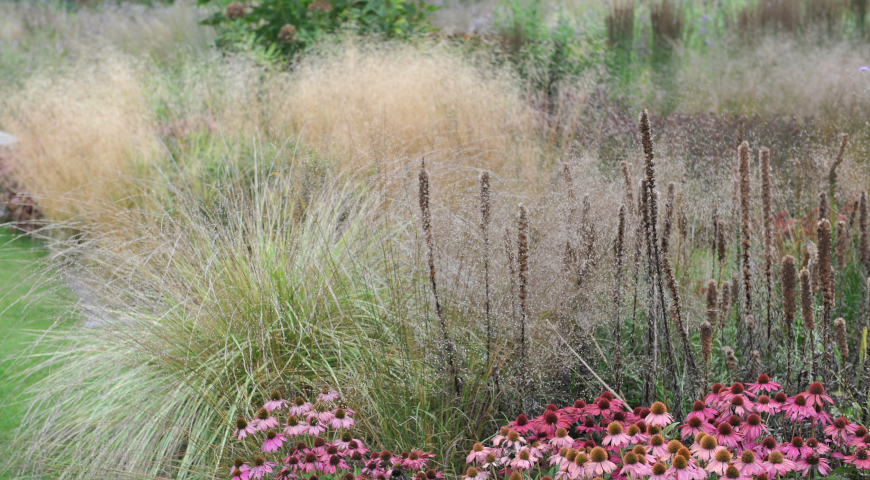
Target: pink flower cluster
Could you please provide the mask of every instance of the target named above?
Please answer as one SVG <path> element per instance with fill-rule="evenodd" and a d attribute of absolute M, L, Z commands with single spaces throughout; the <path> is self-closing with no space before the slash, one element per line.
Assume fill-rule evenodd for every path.
<path fill-rule="evenodd" d="M 252 419 L 238 418 L 232 436 L 242 442 L 254 442 L 262 453 L 249 463 L 238 457 L 230 468 L 230 480 L 256 480 L 273 475 L 275 479 L 293 479 L 316 480 L 322 478 L 348 480 L 385 480 L 389 477 L 413 478 L 417 480 L 435 480 L 443 478 L 443 473 L 427 467 L 427 463 L 434 455 L 428 452 L 413 450 L 395 455 L 387 450 L 370 452 L 361 440 L 354 437 L 350 429 L 355 426 L 354 411 L 340 403 L 339 392 L 325 386 L 312 403 L 300 396 L 290 403 L 277 391 L 272 392 L 269 399 Z"/>
<path fill-rule="evenodd" d="M 695 401 L 682 423 L 677 425 L 663 402 L 655 402 L 648 408 L 625 409 L 622 401 L 606 392 L 589 404 L 579 399 L 570 407 L 547 406 L 542 415 L 532 419 L 522 416 L 502 427 L 487 446 L 476 442 L 466 459 L 469 466 L 462 480 L 511 479 L 534 478 L 564 480 L 607 478 L 618 480 L 695 480 L 710 479 L 765 480 L 787 476 L 827 476 L 835 467 L 856 477 L 858 470 L 870 470 L 870 435 L 865 427 L 850 422 L 844 417 L 833 419 L 827 411 L 833 403 L 821 383 L 813 382 L 805 392 L 789 397 L 781 391 L 781 386 L 762 373 L 755 383 L 745 385 L 736 382 L 729 387 L 716 383 L 702 400 Z"/>

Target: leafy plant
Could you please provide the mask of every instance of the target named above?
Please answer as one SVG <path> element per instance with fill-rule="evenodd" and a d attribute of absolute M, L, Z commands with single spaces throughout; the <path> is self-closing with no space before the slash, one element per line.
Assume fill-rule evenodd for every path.
<path fill-rule="evenodd" d="M 199 5 L 216 5 L 222 9 L 201 23 L 217 27 L 221 33 L 217 41 L 220 46 L 244 45 L 253 43 L 263 47 L 267 56 L 276 53 L 291 54 L 304 50 L 330 34 L 336 33 L 345 26 L 361 34 L 372 34 L 387 37 L 400 37 L 429 30 L 427 16 L 439 7 L 426 4 L 423 0 L 266 0 L 258 3 L 226 2 L 219 0 L 198 0 Z"/>

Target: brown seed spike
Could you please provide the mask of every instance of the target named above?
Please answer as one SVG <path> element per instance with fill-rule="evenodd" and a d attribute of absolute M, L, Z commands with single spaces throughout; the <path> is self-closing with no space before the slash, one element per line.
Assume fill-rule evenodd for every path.
<path fill-rule="evenodd" d="M 706 311 L 708 319 L 711 325 L 715 323 L 718 315 L 717 306 L 718 295 L 716 281 L 710 278 L 707 283 L 706 301 L 707 307 Z"/>
<path fill-rule="evenodd" d="M 814 330 L 815 326 L 813 308 L 813 294 L 810 282 L 810 273 L 808 269 L 804 268 L 800 272 L 799 276 L 800 280 L 801 296 L 802 322 L 805 330 L 810 331 Z"/>
<path fill-rule="evenodd" d="M 622 174 L 626 193 L 626 204 L 628 208 L 628 212 L 634 214 L 634 201 L 632 184 L 631 177 L 631 166 L 627 161 L 622 161 L 620 164 Z"/>
<path fill-rule="evenodd" d="M 840 271 L 844 270 L 846 266 L 847 234 L 847 225 L 845 220 L 841 220 L 837 222 L 836 229 L 836 242 L 835 247 L 837 263 L 837 266 Z"/>
<path fill-rule="evenodd" d="M 834 296 L 834 283 L 832 267 L 832 248 L 831 227 L 830 223 L 827 219 L 823 219 L 818 222 L 817 227 L 819 266 L 819 276 L 820 280 L 824 305 L 829 309 L 833 308 Z"/>
<path fill-rule="evenodd" d="M 723 281 L 721 291 L 719 307 L 719 318 L 717 324 L 717 328 L 723 328 L 726 322 L 727 317 L 731 307 L 731 282 L 727 281 Z"/>
<path fill-rule="evenodd" d="M 836 343 L 844 362 L 849 353 L 848 350 L 847 336 L 845 319 L 841 318 L 837 318 L 834 322 L 834 330 Z"/>
<path fill-rule="evenodd" d="M 700 326 L 701 351 L 703 359 L 705 363 L 705 369 L 709 365 L 712 349 L 712 340 L 713 330 L 711 324 L 705 320 Z"/>
<path fill-rule="evenodd" d="M 790 255 L 786 255 L 782 260 L 782 282 L 783 298 L 784 320 L 786 324 L 786 328 L 790 328 L 794 320 L 796 311 L 796 289 L 795 266 L 795 261 L 794 257 Z"/>
<path fill-rule="evenodd" d="M 529 252 L 528 235 L 529 225 L 527 211 L 525 207 L 520 205 L 519 209 L 518 232 L 518 273 L 520 317 L 520 393 L 524 398 L 527 380 L 526 375 L 526 330 L 528 271 L 528 256 Z"/>
<path fill-rule="evenodd" d="M 726 257 L 726 235 L 727 229 L 724 220 L 720 219 L 718 220 L 717 235 L 717 248 L 718 260 L 720 264 L 724 264 Z"/>
<path fill-rule="evenodd" d="M 819 194 L 818 217 L 819 220 L 828 218 L 828 198 L 826 192 L 822 192 Z"/>

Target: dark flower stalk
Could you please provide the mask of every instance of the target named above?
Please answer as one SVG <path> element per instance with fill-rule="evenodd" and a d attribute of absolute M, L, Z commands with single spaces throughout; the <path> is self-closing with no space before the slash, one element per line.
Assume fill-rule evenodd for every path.
<path fill-rule="evenodd" d="M 739 162 L 740 192 L 741 238 L 741 246 L 743 273 L 743 284 L 745 299 L 744 318 L 752 317 L 752 299 L 750 253 L 751 242 L 750 231 L 751 220 L 750 201 L 749 145 L 745 140 L 738 149 Z M 750 353 L 753 349 L 754 337 L 753 328 L 746 324 Z"/>
<path fill-rule="evenodd" d="M 828 219 L 824 218 L 817 223 L 817 232 L 819 259 L 819 275 L 821 283 L 823 306 L 822 332 L 823 352 L 823 366 L 826 383 L 830 383 L 831 377 L 833 356 L 831 351 L 833 346 L 831 331 L 831 318 L 834 305 L 834 284 L 832 264 L 832 249 L 831 226 Z"/>
<path fill-rule="evenodd" d="M 771 351 L 770 347 L 772 325 L 771 314 L 772 282 L 772 251 L 773 246 L 772 237 L 772 213 L 770 167 L 770 152 L 768 148 L 764 147 L 760 151 L 760 163 L 761 175 L 763 223 L 764 271 L 765 275 L 767 295 L 766 302 L 766 308 L 767 332 L 766 338 L 768 346 L 768 352 Z"/>
<path fill-rule="evenodd" d="M 518 232 L 518 253 L 517 258 L 519 267 L 518 272 L 520 319 L 520 383 L 521 409 L 525 412 L 525 398 L 527 391 L 527 385 L 528 381 L 527 374 L 526 328 L 527 306 L 528 271 L 528 258 L 529 254 L 528 231 L 529 227 L 528 220 L 527 211 L 524 206 L 520 205 L 519 209 Z"/>
<path fill-rule="evenodd" d="M 619 210 L 617 236 L 615 248 L 615 282 L 613 295 L 614 299 L 614 312 L 615 320 L 614 325 L 615 329 L 614 334 L 616 350 L 615 354 L 614 369 L 615 376 L 614 387 L 618 393 L 621 387 L 622 371 L 622 357 L 621 346 L 622 320 L 620 308 L 621 304 L 621 300 L 622 286 L 625 281 L 624 274 L 624 248 L 626 216 L 626 209 L 625 205 L 621 205 Z"/>
<path fill-rule="evenodd" d="M 647 323 L 647 364 L 645 370 L 643 393 L 643 403 L 648 404 L 652 403 L 657 383 L 657 343 L 656 339 L 657 323 L 656 307 L 657 303 L 655 284 L 654 280 L 655 274 L 654 266 L 651 260 L 653 256 L 652 251 L 652 245 L 649 240 L 651 236 L 649 209 L 649 195 L 648 182 L 645 177 L 641 182 L 640 202 L 641 222 L 641 227 L 647 248 L 647 276 L 649 281 Z"/>
<path fill-rule="evenodd" d="M 796 308 L 796 282 L 795 261 L 794 257 L 790 255 L 786 255 L 782 260 L 782 275 L 783 309 L 784 312 L 783 319 L 787 337 L 786 350 L 787 348 L 787 365 L 786 392 L 790 392 L 791 371 L 792 363 L 791 357 L 794 340 L 793 335 L 793 323 L 795 318 Z"/>
<path fill-rule="evenodd" d="M 435 303 L 435 307 L 441 333 L 441 350 L 446 359 L 448 372 L 452 379 L 455 394 L 460 393 L 460 388 L 453 346 L 450 340 L 437 288 L 436 277 L 436 269 L 434 257 L 434 244 L 431 221 L 429 182 L 429 177 L 425 167 L 425 161 L 423 161 L 418 179 L 419 187 L 419 202 L 421 210 L 421 221 L 427 246 L 430 283 Z"/>
<path fill-rule="evenodd" d="M 486 334 L 486 364 L 488 368 L 492 368 L 492 329 L 490 311 L 490 292 L 489 273 L 490 251 L 489 227 L 491 219 L 491 202 L 489 178 L 489 172 L 485 171 L 480 176 L 480 203 L 481 219 L 480 226 L 483 243 L 484 279 L 484 318 Z"/>

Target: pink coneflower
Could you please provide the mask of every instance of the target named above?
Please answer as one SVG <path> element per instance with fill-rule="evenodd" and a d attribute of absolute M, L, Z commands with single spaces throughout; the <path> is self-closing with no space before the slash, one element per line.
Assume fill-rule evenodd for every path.
<path fill-rule="evenodd" d="M 279 424 L 278 420 L 270 415 L 269 411 L 264 408 L 261 408 L 254 419 L 252 419 L 251 423 L 258 431 L 262 431 L 271 428 L 277 428 Z"/>
<path fill-rule="evenodd" d="M 778 408 L 771 404 L 771 399 L 766 395 L 761 394 L 757 399 L 754 406 L 755 410 L 760 413 L 765 413 L 770 414 L 778 412 Z"/>
<path fill-rule="evenodd" d="M 685 457 L 677 454 L 673 459 L 670 467 L 667 472 L 673 480 L 702 480 L 707 476 L 707 472 L 692 464 L 690 460 Z"/>
<path fill-rule="evenodd" d="M 721 478 L 731 480 L 750 480 L 750 477 L 744 475 L 735 465 L 729 465 L 725 470 Z"/>
<path fill-rule="evenodd" d="M 486 470 L 479 470 L 473 467 L 468 467 L 465 476 L 462 477 L 463 480 L 484 480 L 487 478 L 487 474 Z"/>
<path fill-rule="evenodd" d="M 720 445 L 726 446 L 728 448 L 736 448 L 742 439 L 738 433 L 734 431 L 731 425 L 726 422 L 720 423 L 715 434 L 713 434 Z"/>
<path fill-rule="evenodd" d="M 803 420 L 809 418 L 815 414 L 815 409 L 811 406 L 808 403 L 807 397 L 803 394 L 799 394 L 794 397 L 788 399 L 783 407 L 783 414 L 793 422 Z"/>
<path fill-rule="evenodd" d="M 334 413 L 332 419 L 328 421 L 329 426 L 335 429 L 339 429 L 342 428 L 347 429 L 355 425 L 354 419 L 350 417 L 344 409 L 338 408 Z"/>
<path fill-rule="evenodd" d="M 652 404 L 650 408 L 650 414 L 644 419 L 647 425 L 653 426 L 664 427 L 673 422 L 673 417 L 668 413 L 666 405 L 664 403 L 657 401 Z"/>
<path fill-rule="evenodd" d="M 498 434 L 493 437 L 492 441 L 493 445 L 497 447 L 504 442 L 507 438 L 508 433 L 513 429 L 503 425 L 500 429 Z"/>
<path fill-rule="evenodd" d="M 773 411 L 780 411 L 784 408 L 785 404 L 788 400 L 788 398 L 784 392 L 778 392 L 770 401 L 771 409 L 773 414 Z"/>
<path fill-rule="evenodd" d="M 338 455 L 331 455 L 326 462 L 320 462 L 318 466 L 320 471 L 327 474 L 335 474 L 339 470 L 346 470 L 350 467 L 344 462 L 343 458 Z"/>
<path fill-rule="evenodd" d="M 723 476 L 730 465 L 732 458 L 731 452 L 724 448 L 719 448 L 715 453 L 706 466 L 706 472 L 713 473 Z"/>
<path fill-rule="evenodd" d="M 613 472 L 616 468 L 616 464 L 610 461 L 607 453 L 603 447 L 594 447 L 591 451 L 588 457 L 588 461 L 585 467 L 586 471 L 594 475 L 601 475 Z"/>
<path fill-rule="evenodd" d="M 524 435 L 534 430 L 535 426 L 524 414 L 519 414 L 517 419 L 513 421 L 508 423 L 508 427 L 515 430 L 522 435 Z"/>
<path fill-rule="evenodd" d="M 783 387 L 779 383 L 770 381 L 769 375 L 764 374 L 760 374 L 757 379 L 757 383 L 748 384 L 747 389 L 748 391 L 755 394 L 760 391 L 766 392 L 770 392 L 779 390 Z"/>
<path fill-rule="evenodd" d="M 532 465 L 537 461 L 537 458 L 531 455 L 528 449 L 524 448 L 519 450 L 514 459 L 510 463 L 510 468 L 517 470 L 527 470 L 531 469 Z"/>
<path fill-rule="evenodd" d="M 692 418 L 697 417 L 706 422 L 708 420 L 715 417 L 719 413 L 715 409 L 707 407 L 704 402 L 698 400 L 693 401 L 692 410 L 686 417 L 687 422 Z"/>
<path fill-rule="evenodd" d="M 829 413 L 826 412 L 820 404 L 815 404 L 813 407 L 814 413 L 811 417 L 815 425 L 823 427 L 832 424 L 833 420 Z"/>
<path fill-rule="evenodd" d="M 754 411 L 754 406 L 752 402 L 748 400 L 742 395 L 736 395 L 731 397 L 730 402 L 730 406 L 734 413 L 740 416 L 744 416 L 748 413 Z"/>
<path fill-rule="evenodd" d="M 707 405 L 711 407 L 718 408 L 718 406 L 721 402 L 721 395 L 720 397 L 721 390 L 725 387 L 719 382 L 713 384 L 711 388 L 711 392 L 704 397 L 703 402 Z"/>
<path fill-rule="evenodd" d="M 622 467 L 619 472 L 620 475 L 635 479 L 639 479 L 644 478 L 652 473 L 652 469 L 641 459 L 633 452 L 627 452 L 622 459 Z"/>
<path fill-rule="evenodd" d="M 262 446 L 261 449 L 264 452 L 276 452 L 283 444 L 287 439 L 283 434 L 277 433 L 273 431 L 269 431 L 267 434 Z"/>
<path fill-rule="evenodd" d="M 596 416 L 611 417 L 613 405 L 612 407 L 610 400 L 606 398 L 599 398 L 597 402 L 594 402 L 587 405 L 585 413 L 590 416 Z"/>
<path fill-rule="evenodd" d="M 231 480 L 248 480 L 251 476 L 250 470 L 243 471 L 239 469 L 235 469 L 231 474 Z"/>
<path fill-rule="evenodd" d="M 650 437 L 650 448 L 649 450 L 651 455 L 657 459 L 666 458 L 668 455 L 667 447 L 662 436 L 659 434 L 655 434 Z"/>
<path fill-rule="evenodd" d="M 262 407 L 271 412 L 276 409 L 280 410 L 283 407 L 287 406 L 288 404 L 282 397 L 280 391 L 275 390 L 270 393 L 270 400 Z"/>
<path fill-rule="evenodd" d="M 761 417 L 753 413 L 748 416 L 745 423 L 740 426 L 740 433 L 746 441 L 753 441 L 764 432 L 768 432 L 766 426 L 761 421 Z"/>
<path fill-rule="evenodd" d="M 672 480 L 668 473 L 668 467 L 664 464 L 660 462 L 656 462 L 651 468 L 652 472 L 648 480 Z"/>
<path fill-rule="evenodd" d="M 572 447 L 574 443 L 574 439 L 569 436 L 566 429 L 561 427 L 555 431 L 555 436 L 550 440 L 550 444 L 556 449 L 560 449 L 564 447 L 568 448 Z"/>
<path fill-rule="evenodd" d="M 700 433 L 710 434 L 715 432 L 715 429 L 708 423 L 699 416 L 688 417 L 687 423 L 680 427 L 681 437 L 684 439 L 690 436 L 696 436 Z"/>
<path fill-rule="evenodd" d="M 519 433 L 514 430 L 509 430 L 509 431 L 503 443 L 504 446 L 518 450 L 525 444 L 528 443 L 526 439 L 519 435 Z"/>
<path fill-rule="evenodd" d="M 791 442 L 781 444 L 780 449 L 782 453 L 792 460 L 796 460 L 800 458 L 813 453 L 812 449 L 806 445 L 803 439 L 799 436 L 795 436 Z"/>
<path fill-rule="evenodd" d="M 645 443 L 649 440 L 649 435 L 642 433 L 641 428 L 636 424 L 627 426 L 626 433 L 629 438 L 629 445 L 635 445 Z"/>
<path fill-rule="evenodd" d="M 582 424 L 576 427 L 576 429 L 579 433 L 587 435 L 600 433 L 605 429 L 599 425 L 591 418 L 587 417 Z"/>
<path fill-rule="evenodd" d="M 847 444 L 851 446 L 866 447 L 864 448 L 870 447 L 870 436 L 868 431 L 863 425 L 859 425 L 855 428 L 854 437 Z"/>
<path fill-rule="evenodd" d="M 709 462 L 714 457 L 716 452 L 724 447 L 720 446 L 713 435 L 703 435 L 696 444 L 691 447 L 690 452 L 699 460 Z"/>
<path fill-rule="evenodd" d="M 784 455 L 779 450 L 773 450 L 768 454 L 766 459 L 762 465 L 769 475 L 773 476 L 780 475 L 784 475 L 796 469 L 797 465 L 792 461 L 784 457 Z"/>
<path fill-rule="evenodd" d="M 324 385 L 321 390 L 317 398 L 317 402 L 333 402 L 339 398 L 339 393 L 335 390 L 329 387 L 328 385 Z"/>
<path fill-rule="evenodd" d="M 301 417 L 308 413 L 312 407 L 312 404 L 300 396 L 297 396 L 294 401 L 292 405 L 289 406 L 289 414 L 294 415 Z"/>
<path fill-rule="evenodd" d="M 833 400 L 825 394 L 824 386 L 819 382 L 814 382 L 810 384 L 806 393 L 805 392 L 807 405 L 812 406 L 817 404 L 824 407 L 824 402 L 831 404 L 833 404 Z"/>
<path fill-rule="evenodd" d="M 730 402 L 735 396 L 739 397 L 743 397 L 747 400 L 749 399 L 745 397 L 755 397 L 755 395 L 751 392 L 746 391 L 744 385 L 739 382 L 734 382 L 730 388 L 724 388 L 719 392 L 723 402 Z"/>
<path fill-rule="evenodd" d="M 301 435 L 307 432 L 308 428 L 308 424 L 305 422 L 301 422 L 297 416 L 293 415 L 289 415 L 287 419 L 287 423 L 283 431 L 284 435 L 291 438 L 297 436 Z"/>
<path fill-rule="evenodd" d="M 265 475 L 273 472 L 272 468 L 276 466 L 276 462 L 267 462 L 264 458 L 257 456 L 254 460 L 253 465 L 250 470 L 251 478 L 256 479 L 260 479 Z"/>
<path fill-rule="evenodd" d="M 602 443 L 603 446 L 610 446 L 618 449 L 619 448 L 629 444 L 630 440 L 631 440 L 629 436 L 625 434 L 622 425 L 615 421 L 609 424 L 607 428 L 607 435 L 603 438 Z"/>
<path fill-rule="evenodd" d="M 555 434 L 556 430 L 560 428 L 569 428 L 572 422 L 568 420 L 567 416 L 558 411 L 548 410 L 542 415 L 537 423 L 537 432 L 544 435 L 548 438 L 552 438 Z"/>
<path fill-rule="evenodd" d="M 560 470 L 560 472 L 564 472 L 564 476 L 572 480 L 587 477 L 586 466 L 588 462 L 588 457 L 585 452 L 569 451 L 567 457 L 568 462 L 564 466 L 564 470 Z"/>
<path fill-rule="evenodd" d="M 279 474 L 284 471 L 284 478 L 288 474 L 294 474 L 300 469 L 299 465 L 300 461 L 298 456 L 291 454 L 283 459 L 284 466 Z M 283 478 L 282 476 L 278 478 Z"/>
<path fill-rule="evenodd" d="M 318 420 L 316 416 L 310 416 L 307 422 L 304 423 L 305 427 L 306 427 L 304 433 L 313 436 L 318 436 L 326 431 L 326 427 Z M 300 425 L 303 425 L 303 422 L 300 422 Z"/>
<path fill-rule="evenodd" d="M 744 450 L 740 455 L 735 465 L 740 469 L 741 473 L 747 476 L 756 475 L 765 472 L 766 470 L 760 461 L 752 450 Z"/>
<path fill-rule="evenodd" d="M 244 471 L 248 471 L 252 468 L 245 463 L 243 459 L 239 458 L 235 458 L 233 464 L 230 468 L 230 473 L 231 475 L 237 470 Z"/>
<path fill-rule="evenodd" d="M 507 462 L 507 457 L 501 457 L 492 452 L 487 455 L 485 461 L 481 466 L 484 469 L 495 468 L 500 466 Z"/>
<path fill-rule="evenodd" d="M 772 451 L 777 449 L 778 445 L 776 441 L 773 437 L 767 436 L 757 446 L 755 451 L 759 455 L 763 457 L 770 453 Z"/>
<path fill-rule="evenodd" d="M 256 426 L 248 423 L 244 418 L 238 418 L 235 423 L 236 428 L 232 436 L 240 440 L 246 438 L 249 434 L 253 434 L 257 431 Z"/>
<path fill-rule="evenodd" d="M 823 431 L 835 444 L 840 445 L 847 443 L 851 440 L 853 433 L 854 435 L 855 426 L 851 425 L 845 417 L 841 416 L 836 419 L 832 424 L 825 427 Z"/>
<path fill-rule="evenodd" d="M 813 453 L 804 458 L 798 460 L 796 464 L 797 470 L 801 470 L 803 476 L 806 476 L 808 472 L 817 471 L 821 476 L 826 476 L 830 470 L 830 467 L 827 459 L 819 457 L 817 454 Z"/>
<path fill-rule="evenodd" d="M 472 446 L 472 450 L 466 458 L 466 463 L 471 463 L 475 462 L 482 463 L 484 462 L 488 453 L 491 451 L 481 443 L 477 442 Z"/>
<path fill-rule="evenodd" d="M 865 448 L 859 448 L 854 455 L 845 456 L 844 461 L 853 465 L 857 468 L 864 470 L 870 470 L 870 459 L 867 452 Z"/>
<path fill-rule="evenodd" d="M 815 438 L 811 438 L 806 440 L 806 444 L 813 452 L 818 454 L 821 456 L 827 455 L 831 450 L 831 448 L 824 444 L 819 442 Z"/>

